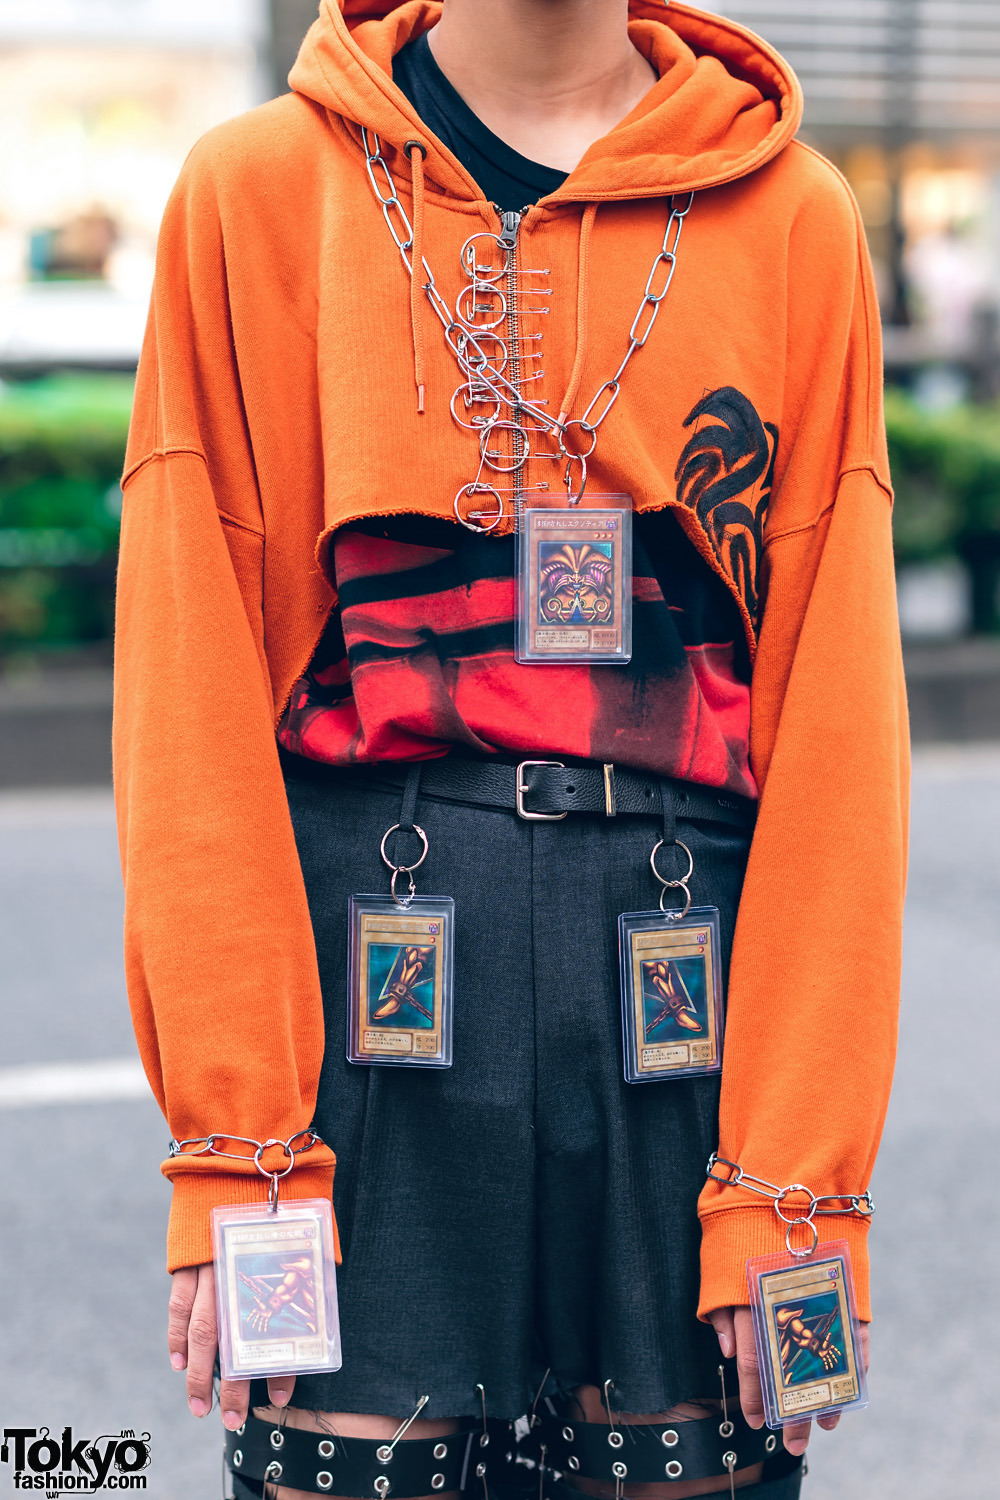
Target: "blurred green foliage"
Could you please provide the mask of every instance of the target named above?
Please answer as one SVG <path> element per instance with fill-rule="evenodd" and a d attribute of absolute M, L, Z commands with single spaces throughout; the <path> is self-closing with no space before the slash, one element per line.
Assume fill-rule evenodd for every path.
<path fill-rule="evenodd" d="M 115 562 L 121 505 L 119 485 L 134 383 L 131 377 L 116 375 L 58 375 L 0 387 L 0 652 L 106 642 L 112 635 Z M 905 564 L 959 555 L 972 572 L 974 625 L 977 630 L 997 630 L 996 594 L 1000 573 L 1000 407 L 965 406 L 930 413 L 898 389 L 888 391 L 886 405 L 891 465 L 896 492 L 895 544 L 898 561 Z"/>
<path fill-rule="evenodd" d="M 119 485 L 134 383 L 131 377 L 115 375 L 56 375 L 28 382 L 7 384 L 0 391 L 0 651 L 60 647 L 109 641 L 112 633 L 115 564 L 121 505 Z"/>
<path fill-rule="evenodd" d="M 894 535 L 899 561 L 916 561 L 954 554 L 968 538 L 1000 535 L 1000 407 L 962 405 L 943 412 L 928 412 L 899 390 L 890 389 L 885 397 L 891 468 L 896 495 Z"/>
<path fill-rule="evenodd" d="M 889 390 L 885 399 L 891 470 L 895 489 L 894 540 L 898 563 L 922 562 L 957 555 L 969 569 L 972 629 L 975 634 L 1000 634 L 1000 405 L 964 405 L 938 412 L 925 410 L 900 390 Z"/>

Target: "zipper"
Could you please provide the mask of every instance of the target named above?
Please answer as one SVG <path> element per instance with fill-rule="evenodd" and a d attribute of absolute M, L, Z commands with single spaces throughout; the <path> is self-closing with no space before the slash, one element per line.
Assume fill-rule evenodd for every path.
<path fill-rule="evenodd" d="M 498 239 L 507 252 L 506 294 L 507 298 L 508 354 L 508 378 L 519 396 L 521 376 L 518 330 L 518 234 L 524 211 L 501 211 L 501 232 Z M 523 506 L 522 469 L 517 469 L 512 476 L 514 489 L 513 498 L 517 532 L 521 533 Z M 519 441 L 516 429 L 511 429 L 511 461 L 515 461 L 518 455 Z M 521 425 L 523 408 L 516 403 L 512 410 L 512 419 L 515 424 Z"/>

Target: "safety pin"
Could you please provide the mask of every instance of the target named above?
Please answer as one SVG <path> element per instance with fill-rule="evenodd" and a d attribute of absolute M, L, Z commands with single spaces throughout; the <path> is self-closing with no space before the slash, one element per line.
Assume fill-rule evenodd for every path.
<path fill-rule="evenodd" d="M 397 1430 L 388 1444 L 382 1446 L 376 1450 L 376 1456 L 382 1464 L 391 1460 L 395 1446 L 405 1434 L 429 1401 L 429 1395 L 424 1395 L 419 1399 L 414 1411 L 409 1418 L 405 1420 Z"/>
<path fill-rule="evenodd" d="M 481 1382 L 476 1384 L 475 1390 L 480 1396 L 482 1407 L 482 1411 L 483 1431 L 479 1439 L 479 1446 L 482 1448 L 488 1447 L 490 1441 L 487 1423 L 485 1395 L 485 1387 Z"/>

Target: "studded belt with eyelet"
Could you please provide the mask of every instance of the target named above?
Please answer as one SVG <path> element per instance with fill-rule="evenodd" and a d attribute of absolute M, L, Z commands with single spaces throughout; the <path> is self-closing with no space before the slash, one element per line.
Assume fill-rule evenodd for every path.
<path fill-rule="evenodd" d="M 750 1429 L 738 1408 L 729 1407 L 728 1417 L 722 1413 L 702 1419 L 652 1425 L 616 1422 L 614 1426 L 544 1417 L 539 1439 L 546 1445 L 546 1464 L 560 1472 L 618 1485 L 723 1477 L 760 1462 L 776 1450 L 779 1440 L 772 1432 Z"/>
<path fill-rule="evenodd" d="M 366 1500 L 396 1500 L 458 1490 L 475 1482 L 480 1487 L 488 1472 L 491 1484 L 504 1479 L 514 1466 L 516 1445 L 513 1423 L 490 1420 L 485 1431 L 482 1423 L 443 1437 L 408 1440 L 392 1445 L 374 1440 L 346 1437 L 270 1423 L 250 1414 L 240 1429 L 226 1434 L 226 1462 L 234 1476 L 317 1494 L 332 1494 Z"/>

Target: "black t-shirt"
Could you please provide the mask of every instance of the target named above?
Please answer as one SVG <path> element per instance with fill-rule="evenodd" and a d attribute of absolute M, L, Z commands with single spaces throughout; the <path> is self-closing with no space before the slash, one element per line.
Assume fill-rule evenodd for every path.
<path fill-rule="evenodd" d="M 519 211 L 560 188 L 568 175 L 523 157 L 488 129 L 472 111 L 436 64 L 428 42 L 427 31 L 400 49 L 393 61 L 393 79 L 433 134 L 449 148 L 480 186 L 486 198 L 503 211 Z"/>

